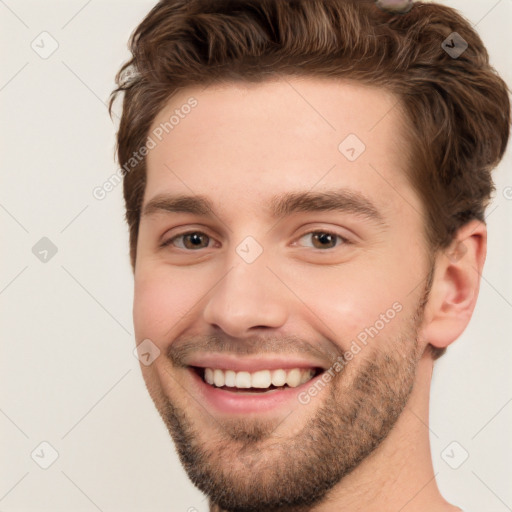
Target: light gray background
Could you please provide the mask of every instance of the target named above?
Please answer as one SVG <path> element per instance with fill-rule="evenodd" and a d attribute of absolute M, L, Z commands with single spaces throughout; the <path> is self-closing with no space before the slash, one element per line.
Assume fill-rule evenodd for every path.
<path fill-rule="evenodd" d="M 0 511 L 170 511 L 207 511 L 205 498 L 192 486 L 181 468 L 168 435 L 146 391 L 133 351 L 134 343 L 131 315 L 132 279 L 129 263 L 127 230 L 124 223 L 121 185 L 99 202 L 91 193 L 114 173 L 114 127 L 104 107 L 120 64 L 129 57 L 125 42 L 155 1 L 0 1 L 0 32 L 2 55 L 0 78 L 1 130 L 1 168 L 0 209 L 2 261 L 0 268 L 1 348 L 0 425 L 1 438 Z M 512 509 L 511 466 L 512 389 L 510 376 L 512 311 L 512 195 L 511 150 L 495 174 L 497 194 L 488 212 L 489 248 L 477 309 L 468 329 L 437 364 L 434 375 L 430 428 L 435 471 L 443 494 L 467 512 L 504 512 Z M 461 10 L 476 26 L 489 49 L 493 64 L 511 85 L 512 0 L 470 1 L 459 0 L 444 2 Z M 48 237 L 59 250 L 48 262 L 39 261 L 31 249 L 42 237 Z M 32 40 L 47 52 L 52 42 L 40 32 L 47 31 L 60 47 L 45 60 L 31 48 Z M 51 462 L 51 449 L 39 444 L 46 440 L 60 455 L 47 470 L 38 465 Z M 449 467 L 461 460 L 466 450 L 470 456 L 457 470 Z M 415 509 L 413 500 L 403 511 Z"/>

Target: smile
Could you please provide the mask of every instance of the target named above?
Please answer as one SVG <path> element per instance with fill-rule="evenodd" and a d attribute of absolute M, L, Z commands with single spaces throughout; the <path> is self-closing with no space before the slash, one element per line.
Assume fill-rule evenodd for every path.
<path fill-rule="evenodd" d="M 228 370 L 205 368 L 203 374 L 203 380 L 208 384 L 215 387 L 233 391 L 244 390 L 258 390 L 265 391 L 274 389 L 290 387 L 294 388 L 309 381 L 317 374 L 317 370 L 310 368 L 306 369 L 302 368 L 263 370 L 253 372 Z"/>
<path fill-rule="evenodd" d="M 305 361 L 292 363 L 273 361 L 265 368 L 265 362 L 259 361 L 253 364 L 248 364 L 238 361 L 231 364 L 210 361 L 210 364 L 203 366 L 188 365 L 188 373 L 191 379 L 191 390 L 199 403 L 213 414 L 226 415 L 230 416 L 243 414 L 282 413 L 299 406 L 298 394 L 317 380 L 324 372 L 324 368 L 317 366 L 312 366 Z"/>

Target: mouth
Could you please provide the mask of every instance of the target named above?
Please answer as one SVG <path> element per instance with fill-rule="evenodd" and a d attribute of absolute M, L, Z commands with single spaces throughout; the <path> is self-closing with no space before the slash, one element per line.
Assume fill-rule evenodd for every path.
<path fill-rule="evenodd" d="M 194 372 L 202 379 L 205 384 L 214 388 L 233 393 L 250 394 L 260 394 L 278 390 L 284 390 L 290 388 L 296 388 L 307 383 L 324 371 L 322 368 L 281 368 L 269 370 L 265 369 L 252 372 L 246 371 L 241 371 L 227 370 L 216 368 L 211 368 L 191 367 Z"/>
<path fill-rule="evenodd" d="M 220 368 L 213 364 L 206 366 L 188 366 L 187 370 L 191 380 L 191 388 L 197 401 L 212 414 L 231 417 L 235 416 L 267 413 L 272 414 L 288 413 L 290 409 L 300 407 L 299 395 L 321 378 L 326 369 L 312 366 L 288 366 L 293 363 L 278 363 L 274 361 L 270 368 L 266 368 L 260 364 L 255 368 L 237 367 L 234 363 L 230 368 L 223 364 Z"/>

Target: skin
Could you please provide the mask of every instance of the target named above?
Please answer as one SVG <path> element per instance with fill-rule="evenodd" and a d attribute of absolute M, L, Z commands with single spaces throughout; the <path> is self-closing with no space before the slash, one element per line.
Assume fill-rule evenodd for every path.
<path fill-rule="evenodd" d="M 432 257 L 424 237 L 423 205 L 406 178 L 407 161 L 400 135 L 406 126 L 393 95 L 380 89 L 342 81 L 295 77 L 257 84 L 229 84 L 185 89 L 174 95 L 152 123 L 155 128 L 193 95 L 199 103 L 148 155 L 144 205 L 161 193 L 201 194 L 212 200 L 215 217 L 161 211 L 141 218 L 135 269 L 134 321 L 137 343 L 150 338 L 163 354 L 149 366 L 140 365 L 150 394 L 166 423 L 168 403 L 185 412 L 198 444 L 214 458 L 220 444 L 238 483 L 244 485 L 248 462 L 236 456 L 243 443 L 230 434 L 242 431 L 258 436 L 258 449 L 250 452 L 252 480 L 279 463 L 269 446 L 293 440 L 308 421 L 316 417 L 331 395 L 350 401 L 352 395 L 331 394 L 352 383 L 367 362 L 406 350 L 412 362 L 411 395 L 404 393 L 403 406 L 392 430 L 314 506 L 303 510 L 366 512 L 394 510 L 426 512 L 461 510 L 442 499 L 434 479 L 428 433 L 429 391 L 434 362 L 426 346 L 446 347 L 464 331 L 475 306 L 486 249 L 486 225 L 474 220 L 459 230 L 452 245 Z M 333 355 L 349 350 L 351 341 L 398 300 L 404 309 L 348 364 L 342 379 L 331 382 L 331 388 L 307 404 L 240 418 L 206 409 L 199 396 L 192 396 L 190 374 L 165 355 L 189 340 L 206 341 L 213 335 L 246 348 L 261 337 L 262 351 L 268 336 L 280 341 L 295 335 L 328 366 Z M 381 213 L 383 224 L 348 212 L 302 212 L 274 220 L 265 207 L 276 193 L 319 191 L 340 188 L 365 195 Z M 207 234 L 211 245 L 199 250 L 172 246 L 160 247 L 158 243 L 191 230 Z M 309 233 L 315 230 L 334 231 L 352 242 L 329 249 L 315 248 Z M 337 150 L 341 141 L 351 132 L 362 140 L 367 148 L 353 163 Z M 235 250 L 246 236 L 252 236 L 264 250 L 257 260 L 248 265 Z M 428 300 L 415 326 L 413 320 L 424 295 L 432 261 L 436 264 Z M 407 342 L 416 337 L 417 351 Z"/>

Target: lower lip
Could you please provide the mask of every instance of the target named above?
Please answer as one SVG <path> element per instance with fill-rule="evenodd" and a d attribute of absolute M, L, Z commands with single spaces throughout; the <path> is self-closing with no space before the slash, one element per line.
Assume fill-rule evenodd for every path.
<path fill-rule="evenodd" d="M 213 409 L 221 413 L 228 414 L 239 414 L 258 413 L 275 410 L 287 406 L 297 406 L 301 404 L 298 398 L 299 394 L 314 384 L 314 382 L 322 376 L 320 374 L 309 381 L 294 388 L 289 387 L 282 389 L 276 389 L 265 392 L 245 393 L 242 391 L 238 392 L 234 392 L 215 387 L 208 384 L 193 370 L 188 370 L 193 380 L 194 385 L 198 390 L 199 397 L 205 402 L 208 409 Z"/>

